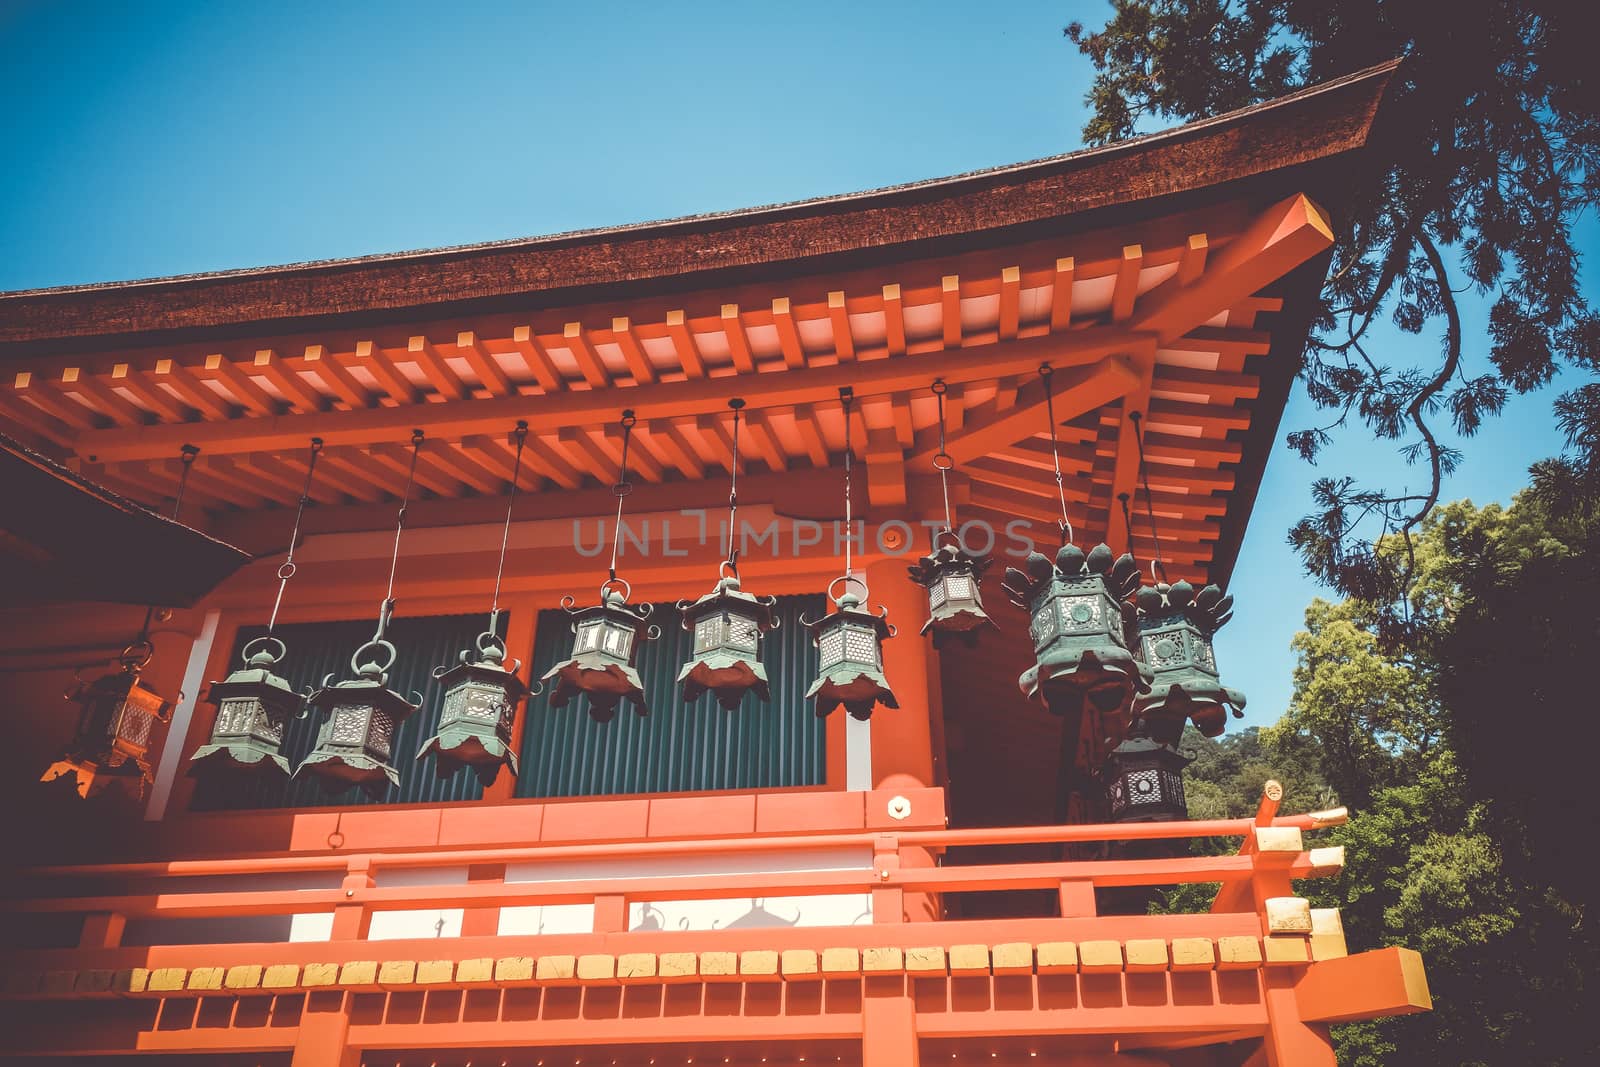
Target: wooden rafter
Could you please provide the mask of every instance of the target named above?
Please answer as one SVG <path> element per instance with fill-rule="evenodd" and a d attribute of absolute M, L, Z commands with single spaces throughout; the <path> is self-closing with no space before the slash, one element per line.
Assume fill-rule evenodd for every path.
<path fill-rule="evenodd" d="M 634 330 L 628 317 L 618 316 L 612 319 L 612 329 L 613 339 L 621 351 L 636 385 L 648 385 L 656 380 L 655 369 L 643 347 L 640 339 Z"/>
<path fill-rule="evenodd" d="M 472 370 L 480 385 L 492 397 L 514 395 L 516 390 L 506 373 L 495 358 L 479 340 L 474 331 L 459 331 L 456 340 L 456 349 Z"/>
<path fill-rule="evenodd" d="M 738 305 L 733 302 L 721 305 L 720 317 L 723 330 L 729 347 L 731 358 L 737 373 L 754 373 L 755 367 L 747 336 Z"/>
<path fill-rule="evenodd" d="M 148 421 L 145 411 L 123 397 L 98 377 L 87 373 L 77 367 L 63 368 L 58 386 L 65 395 L 78 397 L 88 407 L 105 415 L 118 425 L 125 426 L 143 425 Z"/>
<path fill-rule="evenodd" d="M 268 393 L 248 374 L 221 353 L 211 353 L 204 358 L 204 369 L 212 379 L 221 384 L 237 405 L 259 416 L 271 416 L 277 414 L 277 401 Z"/>
<path fill-rule="evenodd" d="M 512 338 L 514 348 L 523 358 L 530 371 L 538 382 L 542 393 L 549 394 L 563 390 L 565 386 L 564 378 L 530 326 L 523 325 L 514 327 Z"/>
<path fill-rule="evenodd" d="M 333 353 L 322 344 L 307 345 L 303 354 L 303 361 L 308 371 L 322 383 L 324 387 L 341 400 L 353 411 L 371 406 L 372 401 L 368 389 L 358 381 Z"/>
<path fill-rule="evenodd" d="M 844 291 L 830 291 L 827 295 L 827 306 L 833 344 L 836 357 L 840 362 L 853 361 L 856 357 L 855 348 Z"/>
<path fill-rule="evenodd" d="M 791 303 L 789 297 L 778 297 L 773 300 L 772 313 L 786 367 L 796 369 L 806 366 L 806 361 L 791 308 Z"/>
<path fill-rule="evenodd" d="M 324 397 L 314 389 L 272 349 L 260 349 L 255 353 L 253 366 L 255 371 L 276 387 L 294 412 L 303 413 L 319 411 L 324 407 Z"/>
<path fill-rule="evenodd" d="M 407 349 L 410 358 L 415 362 L 434 389 L 448 400 L 463 400 L 468 394 L 468 390 L 458 375 L 448 364 L 428 338 L 419 334 L 408 338 Z"/>
<path fill-rule="evenodd" d="M 386 352 L 373 341 L 364 340 L 356 342 L 355 351 L 356 360 L 377 382 L 385 394 L 399 407 L 409 407 L 419 402 L 420 392 L 396 367 Z"/>
<path fill-rule="evenodd" d="M 578 366 L 580 373 L 591 388 L 600 389 L 609 387 L 611 383 L 610 377 L 593 346 L 589 342 L 581 322 L 567 322 L 563 329 L 564 343 Z"/>
<path fill-rule="evenodd" d="M 906 355 L 906 342 L 901 288 L 898 282 L 884 285 L 882 291 L 886 338 L 887 355 L 891 357 Z"/>

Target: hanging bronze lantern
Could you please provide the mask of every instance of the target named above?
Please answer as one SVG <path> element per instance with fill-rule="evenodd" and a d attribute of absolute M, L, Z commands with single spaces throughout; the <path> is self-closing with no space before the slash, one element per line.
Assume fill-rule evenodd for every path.
<path fill-rule="evenodd" d="M 939 440 L 939 449 L 932 462 L 940 477 L 944 506 L 944 527 L 933 535 L 931 552 L 908 569 L 911 579 L 928 591 L 930 617 L 921 629 L 920 634 L 932 633 L 934 649 L 942 649 L 951 638 L 958 638 L 968 647 L 975 646 L 980 630 L 985 626 L 997 629 L 981 604 L 981 576 L 994 562 L 988 556 L 968 553 L 955 529 L 947 476 L 956 463 L 946 448 L 945 398 L 948 389 L 943 379 L 935 379 L 931 389 L 937 401 Z"/>
<path fill-rule="evenodd" d="M 828 594 L 836 609 L 815 622 L 800 620 L 811 634 L 819 655 L 819 675 L 805 695 L 807 699 L 816 698 L 816 715 L 823 718 L 842 704 L 854 719 L 869 720 L 875 704 L 897 709 L 899 705 L 883 672 L 881 642 L 895 635 L 895 628 L 887 620 L 887 609 L 882 607 L 877 615 L 861 606 L 865 601 L 868 587 L 859 579 L 846 575 L 831 583 Z M 834 597 L 833 590 L 843 582 L 844 587 L 840 595 Z M 852 584 L 861 587 L 860 596 L 849 589 Z"/>
<path fill-rule="evenodd" d="M 411 433 L 412 456 L 397 518 L 387 591 L 380 608 L 375 635 L 354 653 L 349 664 L 355 677 L 332 685 L 333 674 L 326 675 L 321 688 L 306 699 L 309 707 L 330 712 L 320 728 L 316 745 L 296 770 L 296 777 L 303 772 L 319 777 L 327 791 L 338 794 L 358 786 L 375 801 L 392 785 L 399 786 L 399 773 L 391 762 L 398 729 L 421 705 L 420 693 L 411 701 L 387 688 L 388 674 L 398 654 L 386 637 L 395 606 L 394 588 L 400 549 L 418 459 L 425 433 L 418 428 Z"/>
<path fill-rule="evenodd" d="M 774 612 L 777 597 L 758 597 L 742 591 L 736 564 L 731 559 L 722 565 L 722 574 L 712 592 L 694 601 L 678 601 L 683 628 L 693 634 L 693 655 L 677 677 L 685 703 L 692 703 L 707 691 L 715 692 L 719 705 L 730 712 L 737 709 L 745 693 L 752 692 L 762 701 L 770 700 L 768 677 L 760 657 L 763 634 L 778 627 L 779 621 Z"/>
<path fill-rule="evenodd" d="M 1115 822 L 1132 822 L 1186 820 L 1188 816 L 1182 780 L 1182 771 L 1193 759 L 1149 737 L 1134 737 L 1123 741 L 1108 756 L 1104 773 L 1111 820 Z"/>
<path fill-rule="evenodd" d="M 205 700 L 218 708 L 210 739 L 191 755 L 188 773 L 194 777 L 205 777 L 220 771 L 241 771 L 287 777 L 291 768 L 280 753 L 289 717 L 304 715 L 305 696 L 294 692 L 287 681 L 272 671 L 287 652 L 282 640 L 265 635 L 248 643 L 241 653 L 245 666 L 211 685 Z"/>
<path fill-rule="evenodd" d="M 1130 554 L 1115 558 L 1107 545 L 1100 544 L 1087 554 L 1070 542 L 1060 548 L 1054 562 L 1036 551 L 1027 557 L 1023 570 L 1008 567 L 1003 584 L 1012 602 L 1028 612 L 1037 661 L 1018 681 L 1028 698 L 1039 697 L 1057 715 L 1079 715 L 1087 704 L 1104 715 L 1127 711 L 1136 692 L 1148 688 L 1148 670 L 1135 658 L 1131 636 L 1136 611 L 1126 600 L 1139 584 L 1138 568 Z"/>
<path fill-rule="evenodd" d="M 994 562 L 991 557 L 974 555 L 965 550 L 958 535 L 948 528 L 935 534 L 932 552 L 907 569 L 911 579 L 926 589 L 929 600 L 930 617 L 920 630 L 921 635 L 931 633 L 935 649 L 942 649 L 949 641 L 959 639 L 968 647 L 975 647 L 981 628 L 998 629 L 985 611 L 981 601 L 981 577 Z"/>
<path fill-rule="evenodd" d="M 272 635 L 287 586 L 298 570 L 293 558 L 299 541 L 299 533 L 323 442 L 315 436 L 311 440 L 305 485 L 300 496 L 285 559 L 276 573 L 280 583 L 265 635 L 248 642 L 240 655 L 246 665 L 219 682 L 213 682 L 205 699 L 217 708 L 210 740 L 190 756 L 188 774 L 193 777 L 208 777 L 220 771 L 240 771 L 286 778 L 291 773 L 287 762 L 280 754 L 289 717 L 305 715 L 305 698 L 273 671 L 288 652 L 283 642 Z"/>
<path fill-rule="evenodd" d="M 517 705 L 531 694 L 518 675 L 520 663 L 513 659 L 507 667 L 505 643 L 491 630 L 477 636 L 475 659 L 471 650 L 462 652 L 457 665 L 436 668 L 433 674 L 445 691 L 437 734 L 424 742 L 416 758 L 419 762 L 431 752 L 436 756 L 435 770 L 438 778 L 445 779 L 463 766 L 469 766 L 484 786 L 494 783 L 503 764 L 516 776 L 518 763 L 512 747 L 512 731 Z"/>
<path fill-rule="evenodd" d="M 372 799 L 380 799 L 390 785 L 399 786 L 399 773 L 392 763 L 394 744 L 401 724 L 419 709 L 420 694 L 412 701 L 387 688 L 388 672 L 397 656 L 394 646 L 380 636 L 359 648 L 350 660 L 354 678 L 331 684 L 332 674 L 324 678 L 323 687 L 306 699 L 309 707 L 330 713 L 320 728 L 316 744 L 295 773 L 307 773 L 318 777 L 329 792 L 338 794 L 358 786 Z"/>
<path fill-rule="evenodd" d="M 1213 584 L 1196 591 L 1190 583 L 1181 580 L 1170 585 L 1164 582 L 1141 588 L 1136 598 L 1142 658 L 1154 674 L 1152 689 L 1137 699 L 1134 713 L 1175 743 L 1185 720 L 1191 720 L 1204 736 L 1215 737 L 1223 732 L 1228 711 L 1240 718 L 1247 699 L 1240 691 L 1220 685 L 1212 638 L 1231 617 L 1233 600 Z"/>
<path fill-rule="evenodd" d="M 86 798 L 113 786 L 140 798 L 151 776 L 147 756 L 155 723 L 169 721 L 172 704 L 140 683 L 140 674 L 154 650 L 146 638 L 122 650 L 119 669 L 86 683 L 79 680 L 64 697 L 80 705 L 80 714 L 73 741 L 39 778 L 42 783 L 73 776 L 78 794 Z"/>
<path fill-rule="evenodd" d="M 516 708 L 531 692 L 518 675 L 522 664 L 513 658 L 508 667 L 506 642 L 497 634 L 500 614 L 498 604 L 520 478 L 521 459 L 528 433 L 528 423 L 519 419 L 511 435 L 515 451 L 488 627 L 475 641 L 476 657 L 471 649 L 461 652 L 456 664 L 437 667 L 432 674 L 445 690 L 437 733 L 422 744 L 416 758 L 419 762 L 432 752 L 436 756 L 435 773 L 442 780 L 467 765 L 486 788 L 496 780 L 503 765 L 517 775 L 517 761 L 512 745 Z"/>
<path fill-rule="evenodd" d="M 545 674 L 542 681 L 554 681 L 550 699 L 552 706 L 562 708 L 579 693 L 589 698 L 589 715 L 600 723 L 612 721 L 619 703 L 626 697 L 638 715 L 648 715 L 646 696 L 635 664 L 640 643 L 659 637 L 659 628 L 648 623 L 654 605 L 628 606 L 631 587 L 621 578 L 611 578 L 601 588 L 601 604 L 577 609 L 575 597 L 563 596 L 561 605 L 572 617 L 571 627 L 575 637 L 571 656 Z"/>

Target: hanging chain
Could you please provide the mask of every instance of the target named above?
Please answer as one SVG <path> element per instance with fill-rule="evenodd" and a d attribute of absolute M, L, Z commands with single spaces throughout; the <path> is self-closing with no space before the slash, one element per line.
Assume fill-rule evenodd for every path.
<path fill-rule="evenodd" d="M 310 454 L 306 479 L 298 504 L 285 560 L 276 573 L 280 582 L 267 629 L 268 636 L 273 633 L 287 584 L 297 571 L 294 557 L 303 515 L 308 502 L 316 465 L 324 444 L 320 437 L 312 437 L 310 444 Z"/>
<path fill-rule="evenodd" d="M 728 402 L 733 414 L 731 450 L 729 512 L 726 562 L 737 572 L 737 563 L 738 551 L 735 546 L 738 504 L 737 499 L 737 480 L 740 468 L 739 451 L 739 434 L 741 418 L 741 409 L 746 405 L 742 398 L 733 398 Z"/>
<path fill-rule="evenodd" d="M 852 386 L 842 386 L 839 391 L 844 417 L 844 444 L 845 448 L 844 463 L 844 495 L 846 526 L 845 535 L 845 576 L 847 583 L 852 574 L 852 561 L 853 527 L 851 493 L 851 486 L 853 463 L 853 452 L 851 440 L 851 408 L 854 397 Z"/>
<path fill-rule="evenodd" d="M 514 504 L 517 495 L 521 461 L 528 432 L 528 423 L 519 419 L 513 434 L 516 444 L 513 473 L 503 528 L 498 567 L 493 591 L 488 632 L 496 636 L 499 612 L 498 604 L 509 540 L 509 534 Z"/>
<path fill-rule="evenodd" d="M 391 561 L 391 567 L 385 600 L 381 606 L 377 631 L 373 640 L 377 642 L 383 639 L 392 616 L 395 603 L 394 587 L 401 541 L 414 482 L 414 477 L 420 451 L 425 435 L 421 429 L 414 429 L 411 440 L 413 451 L 402 501 L 397 514 L 396 532 Z"/>
<path fill-rule="evenodd" d="M 619 480 L 613 487 L 613 492 L 617 499 L 617 507 L 613 543 L 609 569 L 609 580 L 615 580 L 617 576 L 617 561 L 621 534 L 624 498 L 630 493 L 632 488 L 628 480 L 628 469 L 627 465 L 631 432 L 637 420 L 632 409 L 623 410 L 620 422 L 623 434 Z"/>
<path fill-rule="evenodd" d="M 940 474 L 945 516 L 944 532 L 951 532 L 953 524 L 948 485 L 948 473 L 954 466 L 954 459 L 948 452 L 946 446 L 946 403 L 945 399 L 948 388 L 943 379 L 939 378 L 934 381 L 931 389 L 937 399 L 938 407 L 939 441 L 939 449 L 933 458 L 933 464 Z"/>
<path fill-rule="evenodd" d="M 141 667 L 148 662 L 153 652 L 153 646 L 150 640 L 150 629 L 156 610 L 156 605 L 148 605 L 136 640 L 124 649 L 121 660 L 125 667 L 137 663 Z M 176 523 L 179 519 L 185 490 L 191 469 L 200 451 L 199 447 L 191 444 L 184 444 L 181 449 L 182 468 L 171 519 Z M 136 654 L 139 649 L 144 649 L 143 654 Z"/>
<path fill-rule="evenodd" d="M 1136 440 L 1140 478 L 1144 491 L 1148 521 L 1152 537 L 1154 557 L 1152 564 L 1152 580 L 1159 573 L 1159 581 L 1166 582 L 1167 576 L 1161 551 L 1161 541 L 1155 518 L 1142 437 L 1141 425 L 1142 415 L 1136 411 L 1129 414 Z M 1128 532 L 1130 546 L 1132 539 L 1131 525 L 1127 522 L 1125 505 L 1125 525 Z"/>
<path fill-rule="evenodd" d="M 1064 488 L 1064 479 L 1060 459 L 1057 426 L 1053 411 L 1053 388 L 1052 384 L 1053 368 L 1046 363 L 1039 367 L 1039 373 L 1044 383 L 1047 413 L 1054 466 L 1054 476 L 1057 487 L 1061 513 L 1060 526 L 1064 544 L 1073 540 L 1073 528 L 1069 518 Z"/>

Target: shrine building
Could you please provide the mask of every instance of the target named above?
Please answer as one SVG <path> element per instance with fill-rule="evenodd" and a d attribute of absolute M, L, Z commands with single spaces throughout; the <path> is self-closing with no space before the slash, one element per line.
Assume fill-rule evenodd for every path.
<path fill-rule="evenodd" d="M 1332 1065 L 1329 1025 L 1429 1009 L 1421 960 L 1404 947 L 1350 952 L 1336 910 L 1310 908 L 1302 879 L 1340 877 L 1342 810 L 1316 812 L 1267 781 L 1254 819 L 1191 821 L 1183 799 L 1184 726 L 1218 736 L 1245 704 L 1215 646 L 1245 533 L 1357 172 L 1383 166 L 1389 64 L 1239 112 L 1102 148 L 886 189 L 641 225 L 346 260 L 0 294 L 0 679 L 9 716 L 0 797 L 12 812 L 0 955 L 0 1062 L 400 1067 L 668 1065 Z M 1148 914 L 1164 888 L 1206 883 L 1207 911 Z M 1223 855 L 1191 852 L 1197 839 L 1226 839 Z"/>

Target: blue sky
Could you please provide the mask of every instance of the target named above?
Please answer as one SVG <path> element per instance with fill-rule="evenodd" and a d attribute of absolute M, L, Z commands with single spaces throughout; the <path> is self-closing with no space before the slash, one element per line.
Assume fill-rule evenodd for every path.
<path fill-rule="evenodd" d="M 560 4 L 0 3 L 0 142 L 12 153 L 0 171 L 0 290 L 244 267 L 547 233 L 845 192 L 1054 154 L 1078 147 L 1090 70 L 1060 34 L 1067 21 L 1102 22 L 1104 3 Z M 1290 693 L 1290 640 L 1315 589 L 1282 541 L 1285 529 L 1307 508 L 1307 486 L 1319 473 L 1348 473 L 1372 482 L 1422 484 L 1393 447 L 1359 431 L 1344 434 L 1315 471 L 1279 447 L 1271 459 L 1233 587 L 1239 608 L 1218 649 L 1228 681 L 1250 695 L 1248 723 L 1271 723 Z M 1446 496 L 1503 501 L 1524 482 L 1528 463 L 1559 450 L 1546 396 L 1523 398 L 1468 446 L 1468 460 Z M 1432 355 L 1436 341 L 1386 332 L 1379 341 L 1393 363 Z M 1469 295 L 1466 337 L 1481 353 L 1485 307 Z M 1283 425 L 1302 427 L 1318 417 L 1297 388 Z M 1580 229 L 1580 246 L 1600 247 L 1593 218 Z"/>

